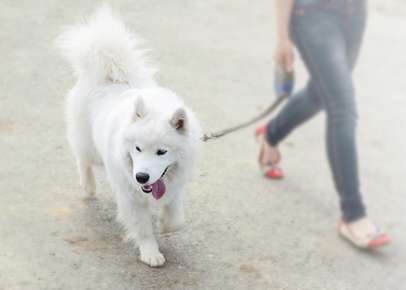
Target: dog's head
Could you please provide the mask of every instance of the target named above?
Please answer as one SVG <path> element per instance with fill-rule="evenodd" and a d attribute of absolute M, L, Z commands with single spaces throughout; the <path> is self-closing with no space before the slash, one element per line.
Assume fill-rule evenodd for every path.
<path fill-rule="evenodd" d="M 125 147 L 128 166 L 135 183 L 146 193 L 151 193 L 155 199 L 159 199 L 165 194 L 167 182 L 172 178 L 178 167 L 180 162 L 186 162 L 189 154 L 188 150 L 189 124 L 189 120 L 187 110 L 182 107 L 177 108 L 173 110 L 157 111 L 152 108 L 147 108 L 142 97 L 138 97 L 136 100 L 133 113 L 130 124 L 125 133 Z"/>

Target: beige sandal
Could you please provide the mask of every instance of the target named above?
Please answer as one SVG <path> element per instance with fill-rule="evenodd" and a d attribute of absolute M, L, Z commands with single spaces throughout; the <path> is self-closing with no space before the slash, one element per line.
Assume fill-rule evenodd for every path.
<path fill-rule="evenodd" d="M 342 220 L 338 226 L 338 231 L 339 235 L 348 241 L 355 246 L 361 249 L 366 249 L 371 250 L 379 248 L 390 243 L 390 240 L 387 234 L 380 232 L 378 228 L 375 227 L 375 232 L 371 234 L 358 235 L 350 228 L 348 223 Z"/>

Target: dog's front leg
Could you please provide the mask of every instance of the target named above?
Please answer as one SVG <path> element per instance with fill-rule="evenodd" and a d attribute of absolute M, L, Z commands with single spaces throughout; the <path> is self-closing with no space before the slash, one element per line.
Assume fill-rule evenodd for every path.
<path fill-rule="evenodd" d="M 183 202 L 182 196 L 179 196 L 173 200 L 168 204 L 162 206 L 160 213 L 160 233 L 167 233 L 176 231 L 182 228 L 185 224 L 185 220 Z"/>
<path fill-rule="evenodd" d="M 154 235 L 151 217 L 147 202 L 139 200 L 132 196 L 122 196 L 118 198 L 118 220 L 123 223 L 127 231 L 128 238 L 138 244 L 140 252 L 140 260 L 151 267 L 157 267 L 162 266 L 165 262 L 165 258 L 159 250 L 158 244 Z"/>

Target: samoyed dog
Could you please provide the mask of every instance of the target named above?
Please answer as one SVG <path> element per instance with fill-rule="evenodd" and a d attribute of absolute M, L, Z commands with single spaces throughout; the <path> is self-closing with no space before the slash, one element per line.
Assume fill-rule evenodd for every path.
<path fill-rule="evenodd" d="M 156 203 L 160 210 L 160 232 L 175 231 L 183 226 L 184 220 L 182 193 L 191 171 L 200 135 L 200 128 L 194 115 L 173 91 L 159 86 L 154 79 L 154 69 L 150 66 L 142 50 L 136 48 L 139 41 L 135 35 L 130 32 L 106 4 L 96 11 L 85 23 L 67 28 L 57 39 L 57 46 L 73 67 L 77 82 L 68 94 L 66 107 L 67 113 L 67 133 L 70 144 L 76 158 L 81 185 L 89 196 L 93 196 L 97 190 L 92 167 L 103 165 L 115 195 L 117 206 L 117 219 L 124 227 L 129 239 L 139 246 L 141 261 L 152 267 L 162 266 L 165 262 L 154 235 L 150 207 L 151 203 Z"/>

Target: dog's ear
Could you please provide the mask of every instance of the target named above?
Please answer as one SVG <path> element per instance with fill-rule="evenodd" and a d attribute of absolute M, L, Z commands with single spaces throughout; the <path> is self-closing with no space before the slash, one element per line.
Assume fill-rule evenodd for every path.
<path fill-rule="evenodd" d="M 138 119 L 142 119 L 146 114 L 146 110 L 144 101 L 142 97 L 138 97 L 135 102 L 134 107 L 134 111 L 132 119 L 133 122 L 137 121 Z"/>
<path fill-rule="evenodd" d="M 170 121 L 171 126 L 175 128 L 178 132 L 184 133 L 186 131 L 187 125 L 187 116 L 186 111 L 182 108 L 178 108 L 174 113 Z"/>

